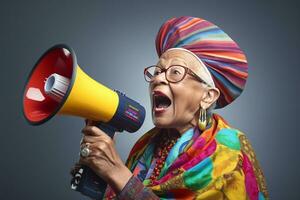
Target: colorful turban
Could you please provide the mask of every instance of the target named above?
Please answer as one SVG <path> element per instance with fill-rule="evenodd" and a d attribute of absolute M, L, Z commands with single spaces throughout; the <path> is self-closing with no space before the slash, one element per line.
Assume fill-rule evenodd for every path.
<path fill-rule="evenodd" d="M 159 58 L 166 50 L 173 48 L 182 48 L 190 51 L 196 55 L 204 64 L 207 68 L 211 75 L 215 85 L 220 91 L 220 96 L 216 104 L 216 108 L 222 108 L 229 104 L 241 94 L 245 86 L 246 80 L 248 76 L 248 66 L 245 54 L 243 52 L 235 42 L 223 31 L 218 27 L 212 23 L 200 18 L 185 16 L 177 18 L 173 18 L 164 23 L 161 27 L 156 38 L 156 48 Z"/>

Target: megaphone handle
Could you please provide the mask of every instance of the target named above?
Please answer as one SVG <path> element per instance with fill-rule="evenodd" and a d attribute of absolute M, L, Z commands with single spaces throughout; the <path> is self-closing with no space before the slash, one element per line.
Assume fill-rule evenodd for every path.
<path fill-rule="evenodd" d="M 86 166 L 82 166 L 77 172 L 71 182 L 71 188 L 82 193 L 83 195 L 88 196 L 92 198 L 98 200 L 103 199 L 104 194 L 107 187 L 107 183 L 102 179 L 95 174 L 90 168 Z M 96 126 L 110 136 L 112 138 L 113 138 L 116 131 L 116 129 L 108 124 L 106 124 L 101 122 Z"/>
<path fill-rule="evenodd" d="M 78 191 L 82 194 L 91 198 L 92 199 L 99 200 L 103 199 L 104 194 L 107 186 L 107 183 L 102 179 L 95 174 L 90 168 L 86 166 L 82 166 L 76 173 L 72 180 L 71 181 L 71 189 Z"/>
<path fill-rule="evenodd" d="M 115 127 L 113 127 L 108 124 L 102 122 L 98 122 L 100 123 L 96 126 L 103 131 L 113 139 L 115 132 L 117 131 Z"/>

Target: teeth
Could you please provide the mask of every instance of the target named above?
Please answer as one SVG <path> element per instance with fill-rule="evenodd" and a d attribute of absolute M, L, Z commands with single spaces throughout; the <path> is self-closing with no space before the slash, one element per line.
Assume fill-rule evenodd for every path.
<path fill-rule="evenodd" d="M 167 108 L 169 106 L 164 104 L 160 104 L 156 107 L 161 108 Z"/>
<path fill-rule="evenodd" d="M 168 109 L 168 108 L 172 103 L 170 99 L 165 95 L 158 92 L 156 94 L 154 91 L 153 96 L 153 111 L 158 112 L 162 112 Z"/>
<path fill-rule="evenodd" d="M 163 107 L 157 107 L 156 106 L 155 111 L 161 111 L 166 109 Z"/>

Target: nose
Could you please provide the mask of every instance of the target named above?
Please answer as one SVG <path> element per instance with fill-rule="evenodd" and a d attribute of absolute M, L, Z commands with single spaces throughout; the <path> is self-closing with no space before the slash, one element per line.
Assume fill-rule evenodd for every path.
<path fill-rule="evenodd" d="M 152 85 L 157 85 L 162 84 L 166 85 L 168 84 L 168 80 L 167 82 L 165 74 L 167 72 L 163 72 L 159 74 L 160 75 L 155 76 L 152 82 Z"/>
<path fill-rule="evenodd" d="M 151 81 L 149 86 L 150 86 L 151 89 L 153 89 L 157 86 L 162 85 L 167 85 L 168 83 L 168 81 L 167 81 L 165 76 L 165 72 L 162 73 L 154 77 L 152 81 Z"/>

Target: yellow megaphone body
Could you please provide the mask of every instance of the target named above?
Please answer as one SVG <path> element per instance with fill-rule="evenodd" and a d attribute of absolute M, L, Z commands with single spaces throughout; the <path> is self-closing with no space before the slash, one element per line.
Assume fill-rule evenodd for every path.
<path fill-rule="evenodd" d="M 98 126 L 100 128 L 113 138 L 115 131 L 123 131 L 134 132 L 138 130 L 144 122 L 145 114 L 145 109 L 137 102 L 127 97 L 119 91 L 115 91 L 97 82 L 84 73 L 78 65 L 74 51 L 66 45 L 55 45 L 43 54 L 31 71 L 24 89 L 23 102 L 23 112 L 26 119 L 31 125 L 40 125 L 47 121 L 57 114 L 77 116 L 101 122 Z M 101 199 L 106 186 L 105 182 L 94 174 L 88 167 L 82 167 L 72 181 L 71 188 L 95 199 Z"/>
<path fill-rule="evenodd" d="M 44 53 L 30 73 L 24 90 L 23 103 L 23 112 L 26 119 L 31 125 L 39 125 L 49 120 L 56 114 L 79 116 L 85 118 L 106 123 L 111 123 L 117 121 L 123 121 L 122 126 L 115 125 L 119 129 L 125 130 L 133 132 L 139 129 L 143 122 L 145 117 L 145 110 L 143 106 L 117 91 L 112 90 L 102 84 L 97 82 L 90 77 L 78 66 L 75 53 L 72 49 L 65 45 L 56 45 Z"/>
<path fill-rule="evenodd" d="M 119 98 L 116 92 L 110 89 L 90 78 L 87 74 L 83 72 L 79 66 L 77 66 L 76 73 L 76 78 L 72 90 L 69 95 L 59 112 L 61 114 L 79 116 L 85 118 L 104 122 L 108 122 L 113 116 L 117 109 L 119 102 Z M 100 105 L 106 105 L 104 106 L 98 106 Z"/>

